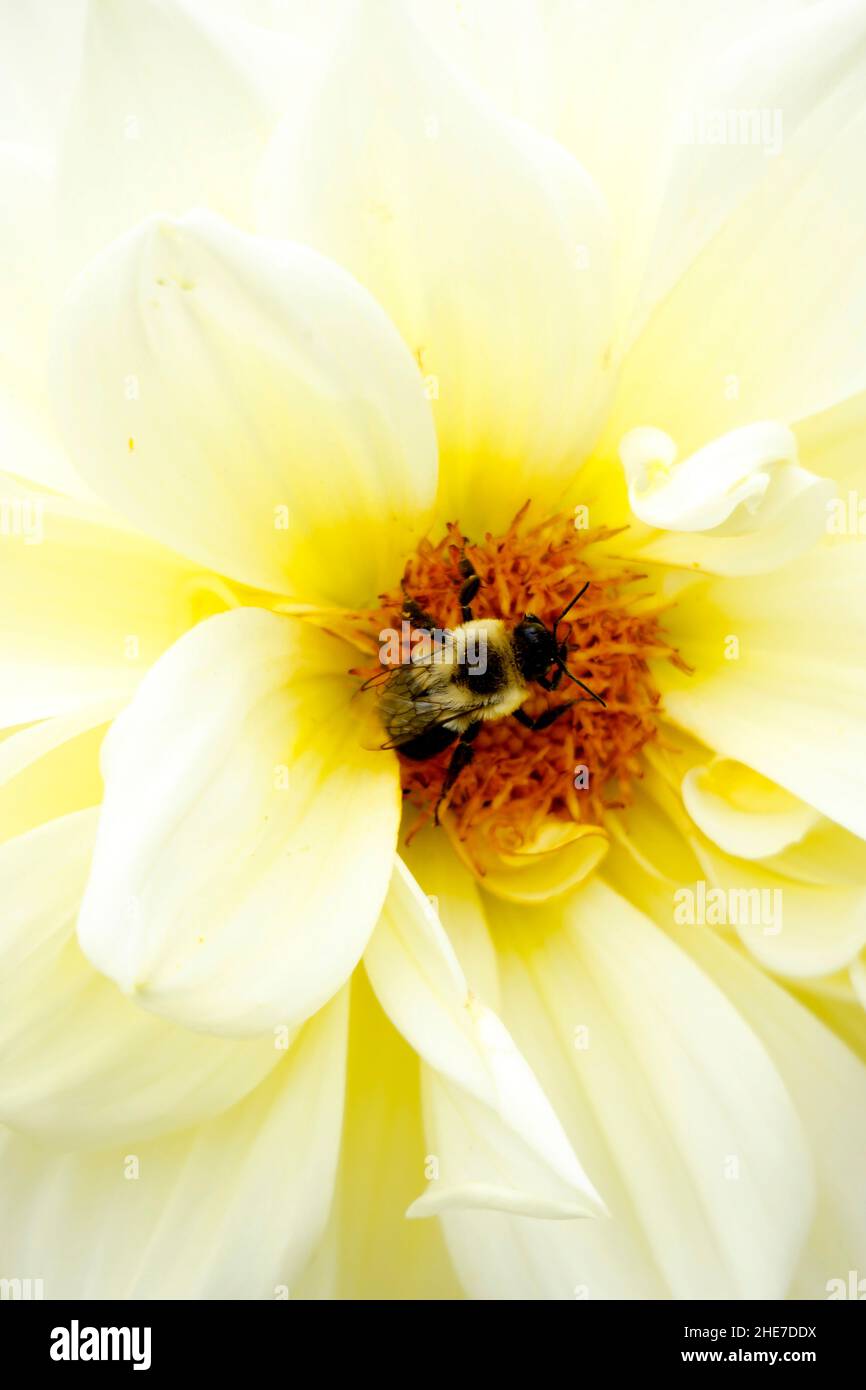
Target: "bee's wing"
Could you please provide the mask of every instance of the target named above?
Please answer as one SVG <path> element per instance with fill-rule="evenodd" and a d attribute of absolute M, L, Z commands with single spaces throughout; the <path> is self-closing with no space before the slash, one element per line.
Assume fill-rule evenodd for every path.
<path fill-rule="evenodd" d="M 457 720 L 463 721 L 483 711 L 484 705 L 454 707 L 451 703 L 443 706 L 434 700 L 416 703 L 402 718 L 390 717 L 389 723 L 388 741 L 379 745 L 382 749 L 398 749 L 403 745 L 433 730 L 451 725 Z M 453 730 L 456 738 L 461 728 L 457 727 Z"/>
<path fill-rule="evenodd" d="M 365 708 L 362 716 L 358 723 L 358 742 L 361 747 L 370 751 L 380 751 L 389 746 L 386 741 L 387 735 L 383 727 L 374 701 L 369 707 Z"/>
<path fill-rule="evenodd" d="M 399 684 L 406 682 L 411 684 L 413 668 L 436 663 L 438 659 L 435 654 L 434 638 L 432 633 L 424 633 L 416 642 L 412 649 L 411 658 L 402 661 L 398 664 L 386 665 L 365 680 L 357 693 L 364 692 L 374 687 L 380 689 L 389 682 Z M 453 636 L 449 629 L 444 631 L 444 639 L 446 643 L 450 642 Z"/>
<path fill-rule="evenodd" d="M 361 737 L 362 747 L 387 751 L 397 749 L 434 728 L 444 727 L 454 720 L 482 712 L 483 706 L 456 706 L 449 696 L 448 682 L 419 689 L 417 682 L 417 672 L 410 667 L 399 667 L 389 672 L 389 680 L 380 688 L 378 700 L 372 704 L 365 719 Z"/>
<path fill-rule="evenodd" d="M 363 710 L 359 723 L 359 741 L 361 746 L 372 751 L 379 751 L 392 748 L 414 736 L 412 727 L 418 720 L 416 701 L 405 667 L 396 667 L 383 670 L 384 681 L 377 675 L 360 687 L 353 699 L 359 700 Z"/>
<path fill-rule="evenodd" d="M 372 688 L 381 686 L 390 678 L 393 673 L 393 668 L 385 666 L 378 671 L 366 679 L 359 688 L 356 694 L 360 694 L 367 691 Z"/>
<path fill-rule="evenodd" d="M 355 696 L 366 707 L 361 722 L 360 742 L 363 747 L 373 750 L 390 748 L 413 737 L 412 726 L 418 725 L 421 700 L 427 698 L 421 694 L 421 675 L 411 664 L 384 668 L 381 680 L 379 672 L 360 687 Z"/>
<path fill-rule="evenodd" d="M 380 743 L 376 746 L 380 750 L 393 750 L 400 751 L 400 748 L 414 739 L 420 737 L 434 729 L 445 727 L 452 723 L 456 717 L 453 711 L 435 720 L 427 720 L 419 723 L 410 730 L 396 738 L 384 743 Z M 483 705 L 461 711 L 461 715 L 469 715 L 482 711 Z M 453 732 L 455 738 L 459 737 L 459 730 L 454 727 Z"/>

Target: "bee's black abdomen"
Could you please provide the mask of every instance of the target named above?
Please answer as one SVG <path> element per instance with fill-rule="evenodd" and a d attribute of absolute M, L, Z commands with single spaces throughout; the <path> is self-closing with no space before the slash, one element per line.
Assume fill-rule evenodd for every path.
<path fill-rule="evenodd" d="M 443 726 L 434 726 L 418 736 L 398 745 L 397 750 L 401 755 L 415 761 L 425 761 L 435 756 L 446 748 L 456 740 L 458 736 L 457 731 Z"/>

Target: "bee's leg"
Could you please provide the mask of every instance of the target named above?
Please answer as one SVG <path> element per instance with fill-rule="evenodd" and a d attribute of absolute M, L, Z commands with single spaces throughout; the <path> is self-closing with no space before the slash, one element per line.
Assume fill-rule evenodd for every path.
<path fill-rule="evenodd" d="M 574 705 L 577 701 L 567 701 L 562 704 L 550 707 L 534 719 L 530 717 L 521 709 L 514 710 L 514 717 L 521 725 L 533 731 L 539 731 L 549 727 L 563 714 Z"/>
<path fill-rule="evenodd" d="M 472 744 L 482 725 L 482 721 L 476 721 L 463 732 L 451 756 L 442 787 L 434 812 L 434 823 L 439 826 L 439 812 L 443 803 L 447 798 L 461 772 L 471 763 L 474 757 L 474 750 Z"/>
<path fill-rule="evenodd" d="M 542 676 L 537 678 L 537 683 L 544 689 L 550 691 L 554 691 L 558 689 L 561 683 L 564 674 L 561 668 L 557 668 L 552 677 Z"/>
<path fill-rule="evenodd" d="M 471 621 L 473 617 L 471 605 L 481 586 L 481 580 L 473 565 L 464 552 L 459 562 L 459 571 L 463 580 L 459 593 L 459 601 L 461 605 L 463 622 Z"/>
<path fill-rule="evenodd" d="M 413 627 L 429 632 L 438 629 L 438 625 L 433 617 L 425 610 L 408 594 L 404 584 L 403 589 L 404 601 L 402 607 L 402 617 L 409 621 Z"/>
<path fill-rule="evenodd" d="M 560 667 L 550 679 L 545 676 L 535 678 L 537 683 L 545 690 L 552 691 L 558 690 L 565 673 Z M 606 708 L 606 703 L 601 697 L 582 681 L 572 675 L 570 678 L 595 702 Z"/>

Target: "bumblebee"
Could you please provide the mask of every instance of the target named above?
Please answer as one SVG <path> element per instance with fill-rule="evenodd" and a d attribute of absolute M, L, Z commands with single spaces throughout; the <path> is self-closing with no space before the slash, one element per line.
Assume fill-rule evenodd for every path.
<path fill-rule="evenodd" d="M 461 772 L 473 761 L 473 744 L 484 722 L 512 716 L 528 729 L 538 731 L 549 727 L 576 703 L 573 699 L 553 706 L 532 719 L 522 709 L 533 683 L 550 692 L 558 689 L 564 675 L 604 708 L 605 701 L 567 669 L 568 643 L 559 637 L 558 627 L 590 586 L 586 582 L 550 627 L 530 612 L 511 628 L 501 619 L 474 619 L 471 606 L 482 581 L 465 555 L 459 563 L 462 582 L 459 594 L 463 623 L 454 629 L 442 629 L 406 592 L 402 615 L 424 634 L 413 648 L 408 662 L 390 671 L 380 691 L 378 717 L 389 739 L 382 747 L 395 749 L 411 761 L 428 761 L 456 742 L 436 806 L 435 819 Z"/>

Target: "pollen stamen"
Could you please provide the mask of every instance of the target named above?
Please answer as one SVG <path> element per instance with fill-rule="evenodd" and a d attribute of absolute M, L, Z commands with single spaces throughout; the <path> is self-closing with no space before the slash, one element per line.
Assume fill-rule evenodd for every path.
<path fill-rule="evenodd" d="M 378 608 L 356 615 L 358 633 L 376 647 L 382 630 L 400 628 L 405 593 L 444 628 L 460 626 L 460 562 L 465 553 L 482 581 L 473 609 L 476 618 L 501 618 L 511 625 L 531 611 L 549 626 L 587 580 L 590 587 L 559 629 L 569 644 L 568 669 L 605 699 L 605 709 L 566 681 L 553 693 L 532 685 L 523 709 L 534 718 L 551 705 L 578 698 L 566 714 L 542 731 L 529 731 L 512 718 L 485 721 L 474 743 L 474 760 L 461 773 L 449 796 L 447 812 L 451 830 L 464 840 L 477 833 L 502 852 L 513 853 L 531 842 L 548 817 L 581 824 L 603 824 L 607 812 L 628 806 L 642 773 L 642 749 L 656 738 L 661 705 L 648 662 L 667 659 L 682 669 L 689 669 L 665 637 L 657 611 L 647 608 L 646 574 L 605 552 L 605 545 L 616 533 L 611 528 L 576 529 L 571 517 L 556 517 L 528 526 L 526 504 L 503 535 L 468 541 L 454 522 L 438 542 L 424 540 L 408 561 L 401 583 L 382 597 Z M 452 750 L 448 749 L 423 763 L 400 757 L 404 797 L 421 813 L 411 833 L 432 819 Z M 354 672 L 365 678 L 382 671 L 379 664 Z"/>

